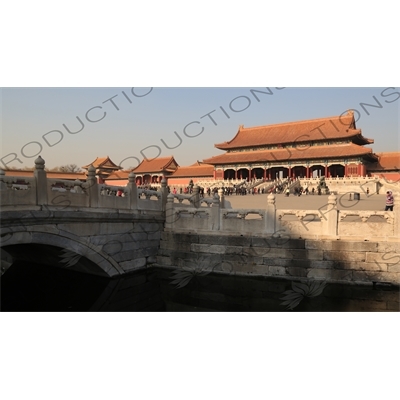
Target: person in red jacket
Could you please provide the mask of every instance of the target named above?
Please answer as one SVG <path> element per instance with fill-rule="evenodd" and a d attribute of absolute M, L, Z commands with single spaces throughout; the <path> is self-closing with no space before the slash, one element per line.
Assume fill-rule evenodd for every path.
<path fill-rule="evenodd" d="M 386 202 L 386 203 L 385 211 L 393 211 L 394 202 L 394 198 L 392 193 L 391 191 L 387 191 Z"/>

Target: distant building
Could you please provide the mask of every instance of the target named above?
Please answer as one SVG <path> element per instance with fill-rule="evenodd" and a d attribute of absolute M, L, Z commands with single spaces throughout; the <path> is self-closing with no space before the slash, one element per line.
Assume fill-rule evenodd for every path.
<path fill-rule="evenodd" d="M 122 169 L 114 163 L 112 161 L 108 156 L 104 157 L 97 157 L 93 162 L 88 164 L 89 165 L 82 166 L 83 169 L 88 170 L 88 169 L 92 164 L 96 169 L 96 175 L 97 175 L 99 179 L 98 180 L 99 183 L 104 183 L 107 178 L 108 178 L 110 174 L 114 173 L 114 172 Z"/>
<path fill-rule="evenodd" d="M 106 183 L 110 185 L 126 185 L 128 182 L 128 175 L 133 171 L 136 176 L 136 185 L 144 185 L 159 184 L 164 176 L 167 178 L 172 175 L 174 171 L 178 168 L 178 164 L 172 155 L 167 157 L 159 157 L 151 160 L 145 159 L 135 168 L 129 171 L 118 171 L 111 174 L 106 178 Z"/>
<path fill-rule="evenodd" d="M 368 171 L 371 176 L 377 176 L 384 179 L 396 182 L 400 182 L 400 152 L 398 151 L 396 152 L 388 152 L 376 153 L 379 161 L 375 164 L 369 166 Z"/>
<path fill-rule="evenodd" d="M 151 160 L 145 159 L 132 171 L 136 174 L 137 185 L 147 185 L 153 183 L 161 183 L 163 177 L 168 178 L 179 166 L 173 156 L 169 156 L 167 157 L 159 157 Z"/>
<path fill-rule="evenodd" d="M 214 166 L 197 161 L 196 163 L 190 166 L 184 167 L 178 167 L 168 178 L 168 185 L 188 185 L 191 179 L 195 185 L 199 180 L 212 180 L 213 178 Z"/>
<path fill-rule="evenodd" d="M 346 115 L 246 128 L 242 124 L 232 140 L 214 145 L 225 153 L 197 162 L 190 166 L 180 167 L 173 156 L 161 157 L 150 160 L 144 159 L 134 170 L 137 185 L 159 184 L 164 176 L 170 185 L 188 185 L 191 180 L 195 183 L 201 180 L 258 179 L 268 180 L 304 177 L 344 177 L 377 176 L 394 181 L 400 181 L 400 152 L 388 152 L 374 154 L 372 148 L 364 147 L 374 143 L 373 139 L 365 138 L 357 127 L 353 111 L 348 111 Z M 109 185 L 127 185 L 130 171 L 122 171 L 107 157 L 96 159 L 93 163 L 102 179 Z"/>
<path fill-rule="evenodd" d="M 207 159 L 203 162 L 214 165 L 214 179 L 275 179 L 319 176 L 332 177 L 355 176 L 366 176 L 368 168 L 379 160 L 370 148 L 362 147 L 374 143 L 372 139 L 365 138 L 362 134 L 361 129 L 357 129 L 353 111 L 349 111 L 346 115 L 324 118 L 256 127 L 246 128 L 242 125 L 235 136 L 231 141 L 218 144 L 214 146 L 227 152 Z"/>

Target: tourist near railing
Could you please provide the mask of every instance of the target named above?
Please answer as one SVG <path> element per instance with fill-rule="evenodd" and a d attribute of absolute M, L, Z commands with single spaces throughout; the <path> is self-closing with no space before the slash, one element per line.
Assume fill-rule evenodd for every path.
<path fill-rule="evenodd" d="M 247 181 L 243 179 L 232 179 L 230 180 L 201 180 L 196 183 L 198 186 L 207 188 L 222 187 L 231 187 L 244 185 Z"/>
<path fill-rule="evenodd" d="M 337 209 L 337 196 L 333 194 L 329 196 L 326 208 L 315 210 L 277 210 L 275 204 L 275 198 L 273 194 L 268 195 L 266 209 L 228 209 L 224 207 L 225 200 L 222 189 L 212 199 L 211 205 L 204 206 L 196 192 L 189 204 L 185 205 L 173 203 L 176 196 L 170 194 L 167 199 L 165 228 L 167 231 L 188 232 L 197 232 L 234 233 L 260 235 L 276 235 L 279 231 L 283 237 L 323 239 L 353 238 L 355 240 L 382 240 L 399 241 L 400 229 L 400 207 L 394 207 L 394 211 L 343 211 Z M 394 204 L 400 204 L 398 195 Z"/>
<path fill-rule="evenodd" d="M 16 207 L 49 206 L 53 207 L 74 209 L 81 208 L 93 208 L 127 210 L 142 210 L 165 211 L 166 199 L 169 192 L 164 178 L 159 191 L 137 188 L 135 181 L 136 177 L 134 173 L 130 174 L 127 186 L 110 186 L 97 183 L 96 170 L 93 166 L 89 167 L 86 182 L 61 180 L 47 177 L 45 169 L 45 161 L 39 156 L 35 161 L 34 177 L 20 177 L 6 176 L 4 171 L 0 169 L 0 203 L 3 210 L 12 209 Z"/>

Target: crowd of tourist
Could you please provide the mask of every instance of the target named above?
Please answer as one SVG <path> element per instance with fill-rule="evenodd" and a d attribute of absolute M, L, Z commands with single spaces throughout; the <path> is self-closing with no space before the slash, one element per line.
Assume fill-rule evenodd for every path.
<path fill-rule="evenodd" d="M 224 196 L 241 195 L 254 195 L 270 193 L 279 194 L 284 193 L 286 197 L 290 196 L 290 179 L 282 182 L 279 182 L 271 188 L 267 189 L 263 187 L 261 188 L 254 187 L 252 188 L 245 185 L 229 187 L 220 187 L 207 188 L 199 187 L 199 197 L 204 198 L 206 194 L 209 197 L 214 196 L 222 188 Z M 322 195 L 322 189 L 319 185 L 316 190 L 313 186 L 311 190 L 306 186 L 304 187 L 298 186 L 293 189 L 294 196 L 300 197 L 302 194 L 307 195 Z M 101 195 L 125 197 L 125 192 L 120 188 L 116 189 L 103 187 L 101 191 Z M 393 211 L 393 207 L 394 201 L 393 194 L 391 191 L 387 191 L 386 196 L 386 206 L 385 211 Z M 193 185 L 182 188 L 179 188 L 179 194 L 193 194 Z M 142 189 L 155 191 L 160 190 L 160 188 L 148 186 L 138 186 Z M 170 188 L 168 185 L 168 193 L 178 194 L 178 191 L 176 187 Z M 367 189 L 367 194 L 370 192 Z"/>

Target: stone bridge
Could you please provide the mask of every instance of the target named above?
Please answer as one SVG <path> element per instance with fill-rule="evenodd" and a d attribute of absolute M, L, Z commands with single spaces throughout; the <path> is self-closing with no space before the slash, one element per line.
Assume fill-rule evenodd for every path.
<path fill-rule="evenodd" d="M 111 187 L 97 183 L 94 167 L 89 167 L 87 182 L 48 179 L 44 167 L 44 160 L 39 157 L 35 162 L 34 176 L 16 180 L 16 177 L 6 177 L 3 170 L 0 173 L 2 273 L 16 260 L 24 260 L 41 264 L 52 265 L 97 275 L 112 277 L 143 268 L 155 262 L 161 234 L 164 226 L 167 189 L 165 179 L 159 191 L 146 190 L 137 188 L 134 173 L 129 176 L 129 184 L 125 187 Z"/>
<path fill-rule="evenodd" d="M 394 212 L 376 211 L 341 211 L 337 209 L 335 195 L 330 196 L 325 210 L 276 210 L 274 195 L 270 195 L 265 209 L 228 209 L 222 191 L 213 198 L 201 199 L 196 185 L 192 195 L 170 195 L 164 179 L 159 191 L 139 189 L 135 182 L 135 175 L 131 172 L 127 187 L 114 187 L 98 184 L 94 168 L 90 166 L 86 182 L 48 179 L 44 167 L 44 160 L 39 157 L 35 162 L 34 176 L 21 181 L 0 172 L 2 273 L 16 260 L 60 267 L 101 276 L 113 277 L 150 267 L 202 270 L 205 266 L 215 272 L 269 276 L 290 279 L 321 279 L 344 282 L 387 282 L 398 285 L 400 281 L 399 207 L 395 207 Z"/>
<path fill-rule="evenodd" d="M 115 211 L 87 211 L 53 210 L 44 208 L 40 210 L 10 211 L 2 211 L 2 265 L 3 271 L 16 260 L 23 260 L 45 265 L 55 266 L 102 276 L 114 277 L 143 268 L 155 262 L 165 218 L 160 215 L 149 215 L 126 213 Z"/>

